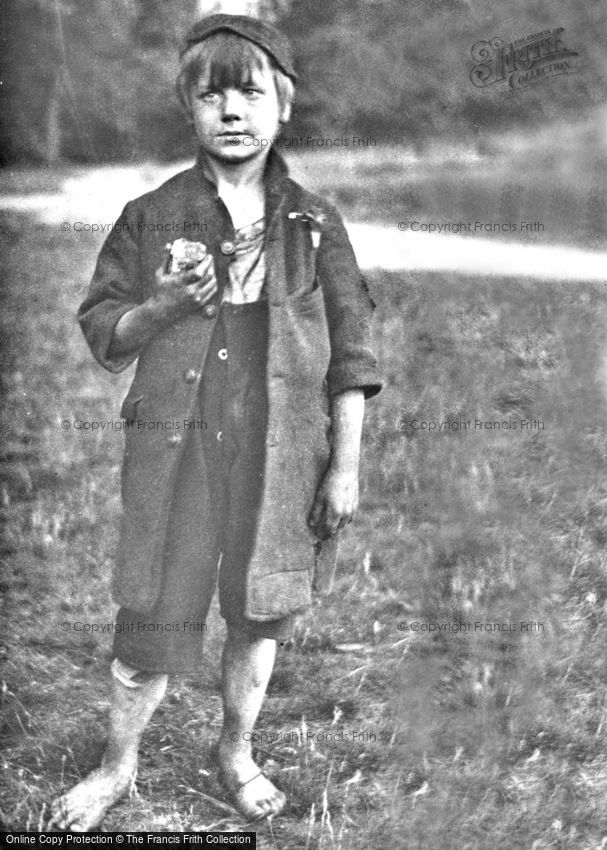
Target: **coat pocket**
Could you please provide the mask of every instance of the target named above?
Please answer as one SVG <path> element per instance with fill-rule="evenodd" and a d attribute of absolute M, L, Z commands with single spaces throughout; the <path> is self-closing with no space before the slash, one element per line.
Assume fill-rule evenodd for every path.
<path fill-rule="evenodd" d="M 291 294 L 286 298 L 285 303 L 290 311 L 295 312 L 308 312 L 318 308 L 319 303 L 324 305 L 322 290 L 319 284 L 318 278 L 316 278 L 312 289 L 308 291 L 299 291 Z"/>
<path fill-rule="evenodd" d="M 135 395 L 133 396 L 127 395 L 122 404 L 120 411 L 120 418 L 128 422 L 134 422 L 137 418 L 137 410 L 139 403 L 143 400 L 144 396 L 142 395 Z"/>

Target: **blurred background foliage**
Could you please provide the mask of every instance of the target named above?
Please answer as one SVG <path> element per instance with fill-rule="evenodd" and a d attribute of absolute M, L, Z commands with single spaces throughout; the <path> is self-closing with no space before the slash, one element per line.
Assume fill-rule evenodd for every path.
<path fill-rule="evenodd" d="M 289 135 L 333 137 L 344 135 L 369 136 L 381 143 L 400 143 L 422 150 L 429 140 L 482 142 L 484 134 L 541 127 L 554 120 L 576 123 L 590 118 L 604 101 L 607 76 L 604 36 L 607 13 L 602 0 L 573 4 L 565 0 L 511 0 L 506 4 L 494 0 L 260 0 L 259 14 L 275 20 L 292 38 L 300 80 Z M 178 42 L 190 24 L 214 4 L 187 0 L 105 0 L 96 3 L 79 0 L 4 0 L 1 7 L 3 48 L 1 149 L 4 162 L 44 163 L 125 161 L 143 159 L 175 160 L 191 154 L 192 139 L 174 93 Z M 559 26 L 565 27 L 564 44 L 580 54 L 577 74 L 566 75 L 516 92 L 507 92 L 502 84 L 476 89 L 468 77 L 474 64 L 469 51 L 475 42 L 497 36 L 507 41 Z"/>

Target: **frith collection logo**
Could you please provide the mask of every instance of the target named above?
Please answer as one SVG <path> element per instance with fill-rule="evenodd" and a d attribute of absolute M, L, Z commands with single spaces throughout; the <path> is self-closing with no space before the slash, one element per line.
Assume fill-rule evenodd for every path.
<path fill-rule="evenodd" d="M 470 80 L 476 87 L 485 87 L 498 83 L 504 83 L 513 91 L 521 89 L 541 80 L 578 71 L 575 65 L 578 53 L 567 48 L 563 43 L 564 28 L 560 27 L 538 33 L 507 43 L 498 37 L 475 43 L 471 49 L 472 58 L 476 63 L 470 73 Z"/>

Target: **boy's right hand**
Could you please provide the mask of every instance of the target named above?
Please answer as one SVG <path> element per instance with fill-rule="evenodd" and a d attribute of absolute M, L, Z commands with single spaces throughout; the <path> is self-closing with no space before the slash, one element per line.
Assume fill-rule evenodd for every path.
<path fill-rule="evenodd" d="M 155 281 L 154 292 L 151 299 L 162 312 L 176 318 L 201 308 L 214 297 L 218 290 L 212 255 L 208 254 L 196 267 L 188 271 L 172 273 L 167 272 L 165 264 L 158 268 L 155 274 Z"/>
<path fill-rule="evenodd" d="M 156 335 L 181 317 L 201 308 L 214 296 L 218 289 L 214 271 L 212 255 L 208 255 L 193 269 L 186 272 L 168 273 L 164 264 L 156 271 L 154 291 L 148 299 L 121 316 L 114 329 L 108 350 L 108 356 L 119 358 L 139 350 Z"/>

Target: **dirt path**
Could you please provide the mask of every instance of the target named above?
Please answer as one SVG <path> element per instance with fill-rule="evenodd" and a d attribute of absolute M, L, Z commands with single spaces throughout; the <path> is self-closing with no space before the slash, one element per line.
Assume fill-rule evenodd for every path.
<path fill-rule="evenodd" d="M 452 271 L 460 274 L 508 277 L 532 277 L 544 280 L 607 281 L 607 252 L 591 251 L 554 244 L 542 245 L 500 240 L 496 238 L 404 232 L 399 232 L 397 228 L 383 225 L 355 223 L 347 226 L 361 269 L 377 267 L 389 270 Z"/>
<path fill-rule="evenodd" d="M 532 277 L 545 280 L 592 281 L 607 281 L 607 252 L 592 251 L 554 244 L 543 244 L 500 240 L 497 236 L 481 238 L 470 235 L 445 235 L 406 231 L 402 232 L 395 226 L 373 223 L 348 223 L 348 229 L 359 263 L 363 269 L 380 268 L 396 271 L 452 271 L 461 274 L 509 277 Z M 183 168 L 185 164 L 162 166 L 152 164 L 136 166 L 108 166 L 87 169 L 78 175 L 67 178 L 57 193 L 0 195 L 0 208 L 31 213 L 42 223 L 64 229 L 97 227 L 99 232 L 107 232 L 127 200 L 152 189 Z"/>

